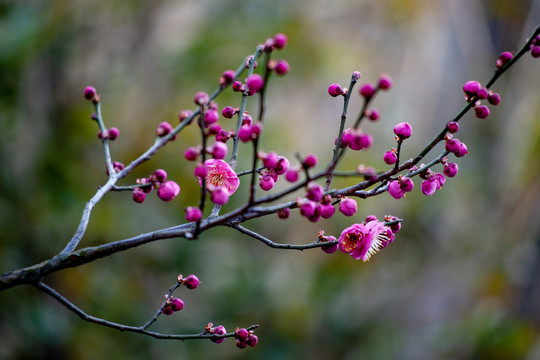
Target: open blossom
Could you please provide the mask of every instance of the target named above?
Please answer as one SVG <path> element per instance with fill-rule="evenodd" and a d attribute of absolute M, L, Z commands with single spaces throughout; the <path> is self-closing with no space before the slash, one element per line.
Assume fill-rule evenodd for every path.
<path fill-rule="evenodd" d="M 204 165 L 206 185 L 208 189 L 223 188 L 227 191 L 227 195 L 230 196 L 236 191 L 239 185 L 239 180 L 237 175 L 227 162 L 223 160 L 219 159 L 211 159 L 205 161 Z M 202 180 L 199 181 L 202 187 Z"/>
<path fill-rule="evenodd" d="M 371 256 L 383 248 L 388 240 L 388 227 L 385 226 L 383 222 L 378 221 L 370 221 L 365 224 L 354 224 L 343 231 L 339 238 L 339 248 L 342 252 L 347 253 L 357 260 L 362 259 L 364 262 L 369 260 Z"/>

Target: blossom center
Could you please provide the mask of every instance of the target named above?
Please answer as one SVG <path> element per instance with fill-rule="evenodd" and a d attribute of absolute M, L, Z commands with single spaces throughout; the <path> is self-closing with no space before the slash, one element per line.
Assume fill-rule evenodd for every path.
<path fill-rule="evenodd" d="M 343 250 L 350 253 L 351 252 L 357 249 L 358 236 L 357 236 L 353 234 L 347 234 L 343 240 L 342 242 L 342 246 Z"/>

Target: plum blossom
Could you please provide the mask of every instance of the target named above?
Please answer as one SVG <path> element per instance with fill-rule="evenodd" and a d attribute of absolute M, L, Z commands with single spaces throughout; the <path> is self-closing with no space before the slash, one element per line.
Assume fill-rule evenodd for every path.
<path fill-rule="evenodd" d="M 206 174 L 205 179 L 207 189 L 224 188 L 226 191 L 228 196 L 231 196 L 237 189 L 239 185 L 239 180 L 237 175 L 235 172 L 226 161 L 219 159 L 209 159 L 204 162 L 204 169 Z M 202 180 L 199 178 L 200 185 L 202 186 Z"/>
<path fill-rule="evenodd" d="M 364 262 L 369 260 L 371 256 L 383 248 L 388 240 L 388 227 L 382 222 L 376 220 L 370 221 L 365 224 L 354 224 L 343 231 L 339 238 L 339 248 L 342 252 L 347 253 L 357 260 L 362 259 Z"/>

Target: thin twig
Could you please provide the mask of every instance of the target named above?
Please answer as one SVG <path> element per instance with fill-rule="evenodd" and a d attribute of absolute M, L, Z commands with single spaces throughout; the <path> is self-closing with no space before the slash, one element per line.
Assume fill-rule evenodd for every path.
<path fill-rule="evenodd" d="M 78 315 L 82 320 L 115 329 L 124 332 L 132 332 L 150 336 L 159 339 L 181 340 L 196 339 L 205 339 L 234 337 L 236 333 L 232 332 L 221 335 L 209 334 L 205 332 L 194 334 L 187 334 L 183 335 L 177 334 L 165 334 L 146 330 L 144 327 L 138 327 L 130 326 L 113 322 L 100 318 L 89 315 L 71 302 L 51 287 L 41 282 L 34 284 L 38 289 L 48 294 L 71 311 Z M 251 330 L 256 329 L 259 325 L 251 325 L 247 330 Z"/>

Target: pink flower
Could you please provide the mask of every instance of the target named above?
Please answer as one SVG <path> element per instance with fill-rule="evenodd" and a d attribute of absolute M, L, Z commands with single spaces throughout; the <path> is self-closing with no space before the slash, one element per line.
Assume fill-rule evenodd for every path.
<path fill-rule="evenodd" d="M 355 224 L 345 229 L 341 234 L 339 238 L 339 247 L 342 252 L 350 254 L 354 259 L 362 259 L 364 262 L 369 260 L 371 256 L 380 250 L 388 240 L 388 229 L 382 222 L 376 221 L 371 221 L 365 224 Z"/>
<path fill-rule="evenodd" d="M 231 196 L 237 189 L 239 185 L 239 180 L 237 175 L 227 162 L 223 160 L 219 159 L 211 159 L 205 161 L 204 165 L 206 185 L 208 189 L 214 188 L 218 188 L 223 187 L 226 191 L 228 196 Z M 200 183 L 202 187 L 202 182 L 200 179 Z"/>

